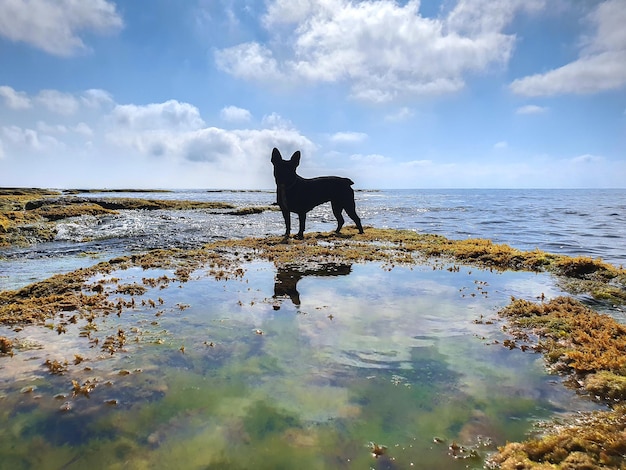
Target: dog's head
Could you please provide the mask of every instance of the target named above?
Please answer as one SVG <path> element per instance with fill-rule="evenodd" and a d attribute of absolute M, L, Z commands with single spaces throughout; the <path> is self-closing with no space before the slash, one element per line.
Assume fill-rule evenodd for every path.
<path fill-rule="evenodd" d="M 287 185 L 293 182 L 296 178 L 296 169 L 299 164 L 301 156 L 300 151 L 296 151 L 292 156 L 290 160 L 283 160 L 278 148 L 273 148 L 271 160 L 274 167 L 274 176 L 277 185 Z"/>

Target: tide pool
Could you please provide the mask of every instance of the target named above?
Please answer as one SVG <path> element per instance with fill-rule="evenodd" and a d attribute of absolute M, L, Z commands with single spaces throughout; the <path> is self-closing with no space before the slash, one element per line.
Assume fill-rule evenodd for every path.
<path fill-rule="evenodd" d="M 514 296 L 531 299 L 560 295 L 550 275 L 521 272 L 498 273 L 475 268 L 425 265 L 392 268 L 378 263 L 356 264 L 340 263 L 277 267 L 271 262 L 249 261 L 232 277 L 204 267 L 190 273 L 187 282 L 180 282 L 169 269 L 125 269 L 95 276 L 85 284 L 85 294 L 100 290 L 117 308 L 107 315 L 90 316 L 63 312 L 45 326 L 1 327 L 0 334 L 16 341 L 15 355 L 0 357 L 0 434 L 1 468 L 223 468 L 347 468 L 482 468 L 485 459 L 499 444 L 524 439 L 537 421 L 574 410 L 599 408 L 563 386 L 559 377 L 548 375 L 540 354 L 503 347 L 506 335 L 495 313 Z"/>

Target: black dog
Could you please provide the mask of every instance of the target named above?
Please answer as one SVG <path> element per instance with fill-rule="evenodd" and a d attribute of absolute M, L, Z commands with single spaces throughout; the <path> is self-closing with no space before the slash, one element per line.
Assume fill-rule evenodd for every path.
<path fill-rule="evenodd" d="M 291 226 L 290 211 L 299 215 L 299 230 L 296 238 L 302 239 L 305 227 L 306 213 L 321 204 L 330 201 L 333 211 L 338 223 L 336 233 L 339 233 L 344 223 L 342 213 L 343 209 L 357 225 L 359 233 L 363 233 L 362 223 L 355 210 L 354 192 L 350 185 L 355 184 L 350 179 L 336 176 L 327 176 L 308 179 L 303 178 L 296 174 L 296 169 L 299 164 L 301 155 L 297 150 L 289 160 L 283 160 L 279 150 L 274 148 L 272 154 L 271 161 L 274 167 L 274 175 L 277 186 L 277 200 L 283 214 L 286 226 L 285 236 L 289 238 Z"/>

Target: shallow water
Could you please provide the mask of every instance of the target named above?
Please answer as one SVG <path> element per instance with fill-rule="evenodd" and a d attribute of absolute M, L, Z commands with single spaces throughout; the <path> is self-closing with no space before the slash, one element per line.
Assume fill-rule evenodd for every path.
<path fill-rule="evenodd" d="M 23 346 L 14 357 L 0 357 L 0 422 L 0 468 L 222 468 L 313 468 L 418 468 L 439 469 L 482 468 L 484 458 L 499 445 L 523 438 L 537 420 L 572 410 L 593 409 L 597 407 L 564 387 L 558 377 L 547 375 L 540 355 L 506 348 L 494 313 L 514 295 L 530 299 L 560 294 L 548 275 L 508 272 L 502 274 L 462 267 L 458 273 L 426 266 L 388 268 L 377 264 L 332 265 L 304 270 L 278 270 L 269 262 L 246 263 L 242 278 L 216 280 L 205 269 L 194 272 L 187 283 L 157 282 L 145 294 L 135 296 L 135 307 L 87 322 L 68 323 L 66 334 L 55 331 L 61 319 L 49 322 L 51 327 L 0 328 L 0 334 L 18 339 Z M 173 274 L 165 270 L 130 269 L 107 274 L 105 286 L 111 298 L 131 298 L 114 292 L 117 286 Z M 62 375 L 52 374 L 44 361 L 68 362 Z M 94 390 L 73 397 L 72 380 Z M 387 447 L 384 454 L 375 459 L 369 443 Z"/>
<path fill-rule="evenodd" d="M 53 320 L 47 327 L 0 328 L 0 335 L 18 339 L 21 345 L 14 357 L 0 357 L 0 468 L 377 468 L 482 468 L 484 459 L 499 444 L 524 438 L 537 420 L 597 406 L 564 387 L 558 377 L 547 375 L 540 355 L 501 346 L 505 337 L 494 314 L 514 296 L 531 299 L 560 295 L 553 278 L 543 274 L 506 272 L 499 274 L 466 267 L 457 272 L 425 266 L 388 269 L 377 264 L 338 264 L 298 270 L 278 269 L 268 262 L 247 263 L 243 278 L 218 280 L 198 270 L 187 283 L 158 283 L 119 314 L 71 324 L 66 317 Z M 626 190 L 531 191 L 433 190 L 429 191 L 357 191 L 357 209 L 366 225 L 438 233 L 451 238 L 484 237 L 520 248 L 599 257 L 615 264 L 626 264 Z M 216 239 L 280 234 L 284 231 L 281 213 L 273 211 L 244 216 L 202 210 L 198 211 L 125 211 L 113 216 L 72 218 L 59 223 L 59 234 L 55 242 L 0 252 L 0 290 L 12 289 L 117 256 L 165 247 L 196 247 Z M 269 191 L 235 192 L 178 191 L 170 193 L 129 193 L 116 196 L 230 202 L 239 207 L 271 205 L 276 196 Z M 166 271 L 133 269 L 111 274 L 107 289 L 171 273 Z M 329 207 L 320 207 L 307 216 L 307 231 L 328 231 L 335 227 Z M 371 455 L 370 442 L 387 447 L 378 459 Z M 45 361 L 57 361 L 61 374 L 53 374 Z M 92 392 L 73 396 L 73 379 L 79 389 Z M 111 292 L 111 299 L 131 297 Z M 63 322 L 67 332 L 56 332 Z"/>

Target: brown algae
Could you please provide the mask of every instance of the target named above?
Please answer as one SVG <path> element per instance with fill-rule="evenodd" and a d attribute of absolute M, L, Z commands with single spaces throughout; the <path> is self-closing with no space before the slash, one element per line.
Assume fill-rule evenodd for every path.
<path fill-rule="evenodd" d="M 10 339 L 3 336 L 0 336 L 0 355 L 3 354 L 12 355 L 13 353 L 13 340 Z"/>
<path fill-rule="evenodd" d="M 499 453 L 491 457 L 488 463 L 488 468 L 500 468 L 504 470 L 511 470 L 598 469 L 626 469 L 625 459 L 626 451 L 626 408 L 622 405 L 610 411 L 603 411 L 591 413 L 580 413 L 568 418 L 563 422 L 555 422 L 544 424 L 542 436 L 519 443 L 509 443 L 499 449 Z"/>
<path fill-rule="evenodd" d="M 536 350 L 541 351 L 552 369 L 571 377 L 566 383 L 583 391 L 595 400 L 603 401 L 613 406 L 612 410 L 578 414 L 561 424 L 556 422 L 545 424 L 538 437 L 531 438 L 521 443 L 510 443 L 499 448 L 499 452 L 490 459 L 491 468 L 514 469 L 598 469 L 603 468 L 624 469 L 626 452 L 626 409 L 623 403 L 626 398 L 626 327 L 607 315 L 601 314 L 568 297 L 559 297 L 546 302 L 536 303 L 516 298 L 499 313 L 508 320 L 510 327 L 506 330 L 518 340 L 537 343 Z"/>
<path fill-rule="evenodd" d="M 511 327 L 507 330 L 518 339 L 529 340 L 536 338 L 538 342 L 537 349 L 542 352 L 553 370 L 572 375 L 570 383 L 579 385 L 593 396 L 609 402 L 626 400 L 626 327 L 607 315 L 598 313 L 569 297 L 559 297 L 543 303 L 535 303 L 520 299 L 515 299 L 499 313 L 508 320 Z"/>

